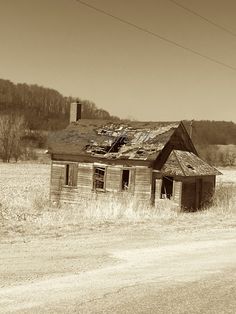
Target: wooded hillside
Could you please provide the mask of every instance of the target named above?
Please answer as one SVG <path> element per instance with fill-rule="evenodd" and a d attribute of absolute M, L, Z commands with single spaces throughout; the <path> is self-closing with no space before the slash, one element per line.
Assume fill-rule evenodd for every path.
<path fill-rule="evenodd" d="M 34 130 L 51 130 L 62 129 L 68 125 L 69 117 L 69 104 L 79 98 L 74 99 L 70 97 L 65 97 L 56 90 L 35 85 L 30 85 L 23 83 L 15 84 L 8 80 L 0 79 L 0 114 L 8 114 L 15 113 L 23 116 L 29 129 Z M 119 119 L 116 117 L 112 116 L 106 111 L 102 109 L 98 109 L 93 102 L 86 100 L 80 100 L 83 105 L 83 111 L 82 113 L 84 118 L 99 119 Z"/>
<path fill-rule="evenodd" d="M 28 132 L 22 137 L 26 142 L 33 141 L 37 147 L 45 147 L 47 131 L 62 129 L 68 125 L 69 119 L 69 111 L 70 103 L 78 99 L 83 103 L 82 109 L 82 118 L 119 120 L 119 118 L 110 115 L 106 110 L 100 109 L 92 102 L 87 100 L 82 100 L 78 98 L 65 97 L 56 90 L 35 85 L 30 85 L 23 83 L 15 84 L 8 80 L 0 79 L 0 116 L 14 114 L 13 120 L 19 117 L 23 118 L 25 129 Z M 218 121 L 192 121 L 192 139 L 198 150 L 205 160 L 211 161 L 216 164 L 218 159 L 222 159 L 218 153 L 216 161 L 215 158 L 217 149 L 216 145 L 225 145 L 232 144 L 236 145 L 236 124 L 232 122 Z M 190 121 L 184 121 L 186 128 L 190 133 Z"/>
<path fill-rule="evenodd" d="M 221 145 L 236 144 L 236 124 L 232 122 L 218 121 L 213 121 L 206 120 L 202 121 L 192 121 L 192 138 L 194 143 L 197 144 L 202 145 L 206 144 L 215 145 Z M 185 121 L 185 125 L 189 133 L 190 133 L 190 126 L 191 122 L 189 121 Z"/>
<path fill-rule="evenodd" d="M 222 166 L 234 166 L 236 163 L 236 124 L 232 122 L 218 121 L 191 121 L 185 121 L 185 125 L 189 133 L 192 134 L 192 139 L 197 150 L 201 158 L 209 163 L 213 165 Z M 192 132 L 190 130 L 190 125 L 192 124 Z"/>

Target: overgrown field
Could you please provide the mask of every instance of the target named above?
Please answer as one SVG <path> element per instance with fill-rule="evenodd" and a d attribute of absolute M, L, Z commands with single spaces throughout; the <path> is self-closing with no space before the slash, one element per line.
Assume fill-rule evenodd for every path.
<path fill-rule="evenodd" d="M 236 224 L 236 169 L 220 169 L 225 174 L 219 177 L 213 206 L 197 213 L 178 213 L 172 210 L 170 203 L 165 200 L 161 208 L 148 208 L 130 198 L 116 199 L 113 195 L 108 205 L 94 199 L 87 200 L 81 199 L 81 205 L 63 205 L 56 207 L 49 203 L 50 165 L 25 163 L 13 164 L 6 164 L 0 163 L 0 235 L 19 234 L 23 235 L 28 234 L 39 234 L 43 232 L 55 232 L 53 233 L 72 231 L 76 229 L 91 228 L 95 228 L 103 226 L 114 226 L 122 224 L 155 222 L 163 227 L 172 225 L 181 229 L 192 227 L 197 228 L 202 227 L 206 225 L 215 227 L 219 224 L 227 226 Z"/>

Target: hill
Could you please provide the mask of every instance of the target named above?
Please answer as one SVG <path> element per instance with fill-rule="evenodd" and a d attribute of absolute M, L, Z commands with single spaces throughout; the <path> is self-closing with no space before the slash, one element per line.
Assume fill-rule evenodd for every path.
<path fill-rule="evenodd" d="M 8 80 L 0 79 L 0 115 L 7 114 L 9 115 L 13 113 L 15 117 L 23 117 L 25 130 L 27 130 L 23 136 L 24 146 L 29 146 L 29 142 L 34 147 L 45 147 L 46 143 L 46 139 L 48 131 L 63 129 L 69 124 L 69 115 L 70 103 L 78 99 L 82 104 L 82 116 L 86 119 L 121 120 L 118 117 L 112 116 L 105 110 L 97 108 L 96 104 L 88 100 L 83 100 L 79 98 L 65 97 L 56 90 L 36 85 L 30 85 L 23 83 L 16 84 Z M 203 121 L 184 121 L 187 131 L 192 134 L 192 139 L 201 157 L 205 160 L 212 164 L 216 164 L 233 165 L 236 160 L 236 153 L 227 147 L 229 144 L 236 145 L 236 124 L 232 122 L 220 121 L 213 121 L 205 120 Z M 226 146 L 220 148 L 219 145 Z"/>
<path fill-rule="evenodd" d="M 213 165 L 222 166 L 234 166 L 236 163 L 236 151 L 235 147 L 236 143 L 236 124 L 232 122 L 220 121 L 207 121 L 185 121 L 186 128 L 191 135 L 192 133 L 192 139 L 199 154 L 202 159 Z"/>
<path fill-rule="evenodd" d="M 83 105 L 83 111 L 82 113 L 84 118 L 95 119 L 112 119 L 117 120 L 118 118 L 110 115 L 108 112 L 102 109 L 98 109 L 96 105 L 92 102 L 87 100 L 82 100 L 78 98 L 65 97 L 55 90 L 36 85 L 30 85 L 23 83 L 15 84 L 8 80 L 0 79 L 0 113 L 10 114 L 12 113 L 21 115 L 24 117 L 26 124 L 30 130 L 55 130 L 64 128 L 68 124 L 69 118 L 69 106 L 72 101 L 80 100 Z"/>
<path fill-rule="evenodd" d="M 192 139 L 196 145 L 201 145 L 205 144 L 208 145 L 221 145 L 236 144 L 236 124 L 232 122 L 220 121 L 216 121 L 203 120 L 199 121 L 184 121 L 185 125 L 189 133 L 191 133 L 190 130 L 192 124 Z"/>

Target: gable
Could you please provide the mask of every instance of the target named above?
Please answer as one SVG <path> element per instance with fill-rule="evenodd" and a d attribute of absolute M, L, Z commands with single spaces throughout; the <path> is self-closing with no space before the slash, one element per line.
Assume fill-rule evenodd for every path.
<path fill-rule="evenodd" d="M 186 151 L 191 152 L 198 156 L 198 154 L 194 145 L 183 123 L 181 122 L 177 129 L 175 131 L 170 140 L 170 142 L 173 147 L 173 149 L 178 150 Z"/>
<path fill-rule="evenodd" d="M 160 170 L 167 160 L 169 156 L 173 150 L 177 150 L 191 152 L 197 156 L 198 156 L 198 154 L 190 137 L 182 122 L 179 125 L 175 130 L 163 149 L 157 157 L 157 158 L 154 163 L 154 168 Z"/>

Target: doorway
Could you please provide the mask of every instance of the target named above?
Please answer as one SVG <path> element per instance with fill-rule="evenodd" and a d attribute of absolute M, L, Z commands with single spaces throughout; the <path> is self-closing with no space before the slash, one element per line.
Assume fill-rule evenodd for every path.
<path fill-rule="evenodd" d="M 174 178 L 169 176 L 165 176 L 166 177 L 163 177 L 162 181 L 161 194 L 161 198 L 163 199 L 167 199 L 165 198 L 171 199 L 173 195 L 173 184 Z"/>

